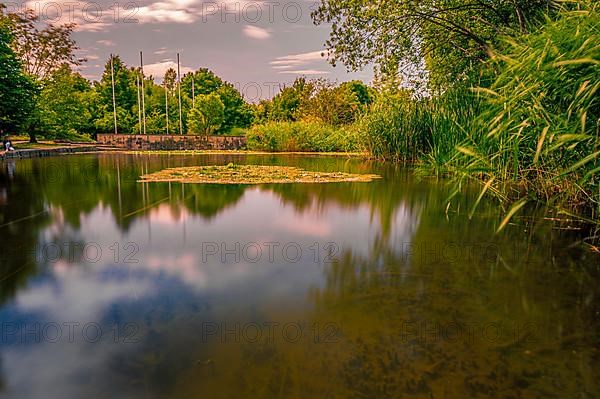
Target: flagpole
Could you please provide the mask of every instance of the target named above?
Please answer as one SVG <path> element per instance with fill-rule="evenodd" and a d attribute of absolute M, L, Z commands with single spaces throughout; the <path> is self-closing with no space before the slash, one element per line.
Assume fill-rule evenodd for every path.
<path fill-rule="evenodd" d="M 116 134 L 118 134 L 117 121 L 116 103 L 115 92 L 114 73 L 114 69 L 113 54 L 111 53 L 110 55 L 111 73 L 112 98 L 113 106 L 114 128 L 115 135 Z"/>
<path fill-rule="evenodd" d="M 182 118 L 181 95 L 181 85 L 180 64 L 180 55 L 181 54 L 177 53 L 177 65 L 178 85 L 178 91 L 179 111 L 179 125 L 180 135 L 184 134 L 183 133 Z"/>
<path fill-rule="evenodd" d="M 137 97 L 138 117 L 138 121 L 139 133 L 142 134 L 142 123 L 141 108 L 140 87 L 140 78 L 138 73 L 136 73 L 136 77 Z"/>
<path fill-rule="evenodd" d="M 143 128 L 143 133 L 145 136 L 146 132 L 146 122 L 145 105 L 145 101 L 144 80 L 143 59 L 142 51 L 140 51 L 140 56 L 141 78 L 141 82 L 142 102 L 142 106 Z"/>
<path fill-rule="evenodd" d="M 166 133 L 168 136 L 169 132 L 169 121 L 168 102 L 168 90 L 166 78 L 164 82 L 165 96 L 165 103 L 166 123 Z"/>

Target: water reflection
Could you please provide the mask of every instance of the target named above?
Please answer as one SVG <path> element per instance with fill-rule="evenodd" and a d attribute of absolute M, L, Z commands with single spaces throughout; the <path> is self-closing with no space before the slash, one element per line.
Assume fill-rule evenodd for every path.
<path fill-rule="evenodd" d="M 30 160 L 4 165 L 0 177 L 0 234 L 7 250 L 0 253 L 1 269 L 2 330 L 0 386 L 6 397 L 181 397 L 205 395 L 213 397 L 364 397 L 553 396 L 596 396 L 597 298 L 597 259 L 575 247 L 564 249 L 573 238 L 542 228 L 525 236 L 518 226 L 497 237 L 491 234 L 498 217 L 494 204 L 483 204 L 480 215 L 471 220 L 461 214 L 446 213 L 447 188 L 440 184 L 415 181 L 403 169 L 338 158 L 250 156 L 142 156 L 106 154 Z M 233 162 L 294 165 L 308 169 L 380 173 L 385 179 L 368 184 L 280 185 L 258 187 L 137 183 L 139 175 L 170 167 Z M 465 197 L 457 208 L 470 209 L 473 198 Z"/>

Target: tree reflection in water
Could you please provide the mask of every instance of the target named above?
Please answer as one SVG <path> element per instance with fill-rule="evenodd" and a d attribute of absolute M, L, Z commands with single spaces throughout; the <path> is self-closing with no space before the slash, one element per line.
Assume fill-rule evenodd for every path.
<path fill-rule="evenodd" d="M 62 381 L 52 391 L 63 396 L 94 390 L 113 397 L 182 397 L 200 395 L 219 397 L 444 397 L 475 396 L 522 397 L 549 396 L 574 397 L 580 392 L 597 395 L 598 371 L 593 367 L 598 343 L 596 309 L 598 277 L 589 254 L 568 245 L 575 237 L 543 227 L 513 226 L 500 236 L 492 235 L 500 216 L 496 204 L 484 201 L 471 221 L 464 213 L 476 200 L 468 195 L 446 208 L 449 187 L 437 182 L 417 182 L 403 168 L 340 158 L 263 156 L 164 156 L 100 154 L 3 163 L 0 173 L 0 232 L 3 244 L 0 316 L 6 321 L 69 317 L 93 321 L 107 329 L 132 323 L 139 327 L 136 345 L 45 344 L 14 346 L 4 343 L 2 376 L 5 386 L 14 383 L 23 367 L 41 383 L 18 385 L 32 395 L 49 390 L 43 381 Z M 247 186 L 186 185 L 137 183 L 139 175 L 169 167 L 232 163 L 298 166 L 308 170 L 378 173 L 385 179 L 367 184 L 323 184 Z M 313 243 L 340 243 L 332 262 L 269 263 L 201 262 L 198 244 L 203 240 L 242 242 L 264 240 L 296 241 L 307 248 Z M 306 332 L 302 340 L 219 342 L 205 342 L 199 334 L 206 320 L 231 323 L 300 322 Z M 46 246 L 92 241 L 144 242 L 139 264 L 75 262 L 66 257 L 50 262 L 38 253 Z M 32 368 L 42 360 L 62 364 L 65 370 Z M 83 353 L 88 353 L 86 367 L 67 368 Z"/>

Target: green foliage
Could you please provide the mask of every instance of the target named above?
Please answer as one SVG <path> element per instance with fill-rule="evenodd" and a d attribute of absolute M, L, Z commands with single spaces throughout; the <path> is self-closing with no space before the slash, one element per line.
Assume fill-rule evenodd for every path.
<path fill-rule="evenodd" d="M 90 83 L 78 73 L 73 73 L 67 65 L 63 65 L 63 67 L 54 72 L 51 77 L 43 82 L 42 89 L 37 104 L 36 111 L 39 115 L 40 129 L 47 138 L 56 138 L 65 139 L 76 136 L 78 132 L 90 132 L 92 119 L 89 105 L 93 100 L 90 95 L 91 87 Z"/>
<path fill-rule="evenodd" d="M 382 93 L 365 116 L 358 122 L 357 127 L 361 141 L 368 151 L 376 158 L 396 160 L 414 160 L 426 149 L 425 145 L 430 137 L 431 131 L 429 127 L 428 114 L 426 110 L 426 104 L 413 101 L 407 91 L 398 93 Z"/>
<path fill-rule="evenodd" d="M 138 71 L 128 68 L 118 55 L 113 57 L 113 64 L 115 91 L 115 100 L 117 108 L 118 127 L 119 133 L 134 133 L 135 125 L 137 118 L 137 91 L 136 76 L 141 76 Z M 113 113 L 111 63 L 110 58 L 106 63 L 102 77 L 99 83 L 95 88 L 98 93 L 101 106 L 100 111 L 96 125 L 104 132 L 111 132 L 114 130 Z"/>
<path fill-rule="evenodd" d="M 185 74 L 182 79 L 182 93 L 190 100 L 194 97 L 216 93 L 218 94 L 224 106 L 224 117 L 219 129 L 213 133 L 223 134 L 235 127 L 243 128 L 247 128 L 252 124 L 253 116 L 252 108 L 247 104 L 242 96 L 236 88 L 231 84 L 223 80 L 208 69 L 202 68 L 192 73 Z M 188 113 L 191 109 L 185 108 L 184 113 Z"/>
<path fill-rule="evenodd" d="M 297 78 L 291 87 L 284 87 L 271 101 L 264 100 L 254 107 L 254 118 L 257 123 L 264 123 L 268 121 L 319 121 L 325 124 L 336 126 L 348 125 L 353 123 L 372 101 L 373 95 L 372 90 L 360 81 L 345 82 L 337 86 L 325 80 L 308 80 L 304 78 Z"/>
<path fill-rule="evenodd" d="M 300 119 L 321 121 L 323 123 L 335 126 L 347 125 L 353 123 L 357 118 L 363 108 L 362 104 L 357 93 L 353 89 L 360 90 L 359 86 L 346 84 L 338 86 L 334 86 L 326 82 L 315 82 L 313 85 L 313 93 L 301 102 L 297 114 Z M 364 102 L 370 100 L 363 98 Z"/>
<path fill-rule="evenodd" d="M 7 20 L 0 15 L 0 133 L 18 132 L 23 128 L 32 112 L 34 106 L 36 90 L 36 86 L 32 80 L 22 72 L 22 65 L 10 46 L 13 40 L 13 36 Z"/>
<path fill-rule="evenodd" d="M 381 73 L 395 73 L 402 64 L 405 71 L 418 72 L 418 67 L 425 56 L 431 79 L 430 83 L 436 88 L 467 78 L 473 71 L 477 72 L 481 61 L 487 59 L 487 54 L 499 33 L 514 30 L 526 30 L 529 23 L 537 18 L 541 10 L 546 10 L 551 2 L 544 0 L 517 0 L 513 1 L 499 0 L 478 1 L 448 0 L 404 0 L 381 2 L 374 6 L 372 0 L 321 0 L 321 5 L 312 13 L 315 24 L 328 24 L 331 28 L 330 37 L 326 44 L 330 52 L 330 61 L 335 65 L 339 60 L 352 70 L 358 70 L 369 64 L 376 64 Z"/>
<path fill-rule="evenodd" d="M 247 128 L 251 126 L 254 117 L 252 109 L 244 100 L 238 90 L 234 88 L 230 83 L 225 83 L 216 91 L 224 105 L 224 119 L 218 132 L 223 133 L 228 131 L 235 127 L 242 128 Z"/>
<path fill-rule="evenodd" d="M 218 90 L 222 86 L 224 85 L 224 81 L 211 71 L 205 68 L 201 68 L 194 72 L 183 74 L 181 86 L 183 91 L 189 98 L 192 98 L 192 94 L 199 95 L 205 95 L 210 94 Z M 191 91 L 193 86 L 193 92 Z"/>
<path fill-rule="evenodd" d="M 195 134 L 203 134 L 210 135 L 219 129 L 223 123 L 225 107 L 218 94 L 213 93 L 206 95 L 203 94 L 196 96 L 194 107 L 189 111 L 187 124 L 188 124 L 188 132 Z"/>
<path fill-rule="evenodd" d="M 72 23 L 57 25 L 51 23 L 40 29 L 39 17 L 33 9 L 25 9 L 16 13 L 9 13 L 5 17 L 11 24 L 15 37 L 12 46 L 18 57 L 22 60 L 24 70 L 28 75 L 41 79 L 47 79 L 64 65 L 73 66 L 81 65 L 85 60 L 77 57 L 76 53 L 79 49 L 72 37 L 76 24 Z M 0 18 L 4 12 L 0 6 Z"/>
<path fill-rule="evenodd" d="M 273 99 L 269 104 L 267 112 L 268 112 L 267 119 L 271 121 L 294 121 L 299 120 L 298 112 L 301 105 L 304 102 L 312 95 L 314 88 L 314 83 L 306 80 L 305 78 L 297 78 L 291 87 L 284 87 Z"/>
<path fill-rule="evenodd" d="M 549 203 L 561 204 L 567 201 L 598 205 L 600 201 L 598 152 L 600 145 L 598 134 L 599 129 L 600 107 L 597 93 L 600 86 L 600 19 L 597 1 L 579 1 L 577 9 L 563 10 L 555 20 L 548 18 L 544 27 L 530 34 L 503 38 L 503 49 L 494 54 L 495 68 L 500 71 L 490 89 L 480 89 L 487 101 L 486 111 L 479 118 L 477 127 L 459 149 L 455 166 L 464 177 L 476 177 L 488 181 L 493 180 L 492 191 L 500 192 L 506 182 L 519 186 L 518 192 L 508 192 L 508 198 L 523 195 Z"/>
<path fill-rule="evenodd" d="M 255 126 L 247 133 L 248 149 L 252 150 L 271 151 L 296 151 L 317 152 L 356 151 L 358 148 L 357 136 L 350 133 L 345 129 L 332 127 L 319 122 L 311 122 L 302 121 L 298 122 L 271 122 L 261 125 Z"/>
<path fill-rule="evenodd" d="M 100 111 L 97 115 L 97 119 L 94 120 L 94 127 L 97 132 L 106 133 L 110 133 L 114 132 L 114 119 L 112 105 L 110 108 L 105 105 L 100 105 Z M 117 116 L 117 127 L 119 133 L 128 133 L 133 132 L 137 122 L 137 115 L 135 115 L 129 110 L 117 106 L 116 112 Z"/>
<path fill-rule="evenodd" d="M 374 90 L 370 88 L 361 81 L 357 80 L 345 82 L 340 85 L 341 88 L 348 89 L 355 95 L 360 105 L 369 105 L 373 102 L 375 94 Z"/>

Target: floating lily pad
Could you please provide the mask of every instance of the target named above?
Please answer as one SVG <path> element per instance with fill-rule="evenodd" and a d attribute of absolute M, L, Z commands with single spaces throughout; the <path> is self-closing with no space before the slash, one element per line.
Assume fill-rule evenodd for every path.
<path fill-rule="evenodd" d="M 308 171 L 295 167 L 247 165 L 236 165 L 230 164 L 226 166 L 203 166 L 171 168 L 141 176 L 141 182 L 163 182 L 227 184 L 246 184 L 250 185 L 259 184 L 309 183 L 359 182 L 368 182 L 381 177 L 373 174 L 355 174 L 340 172 L 322 172 Z"/>

